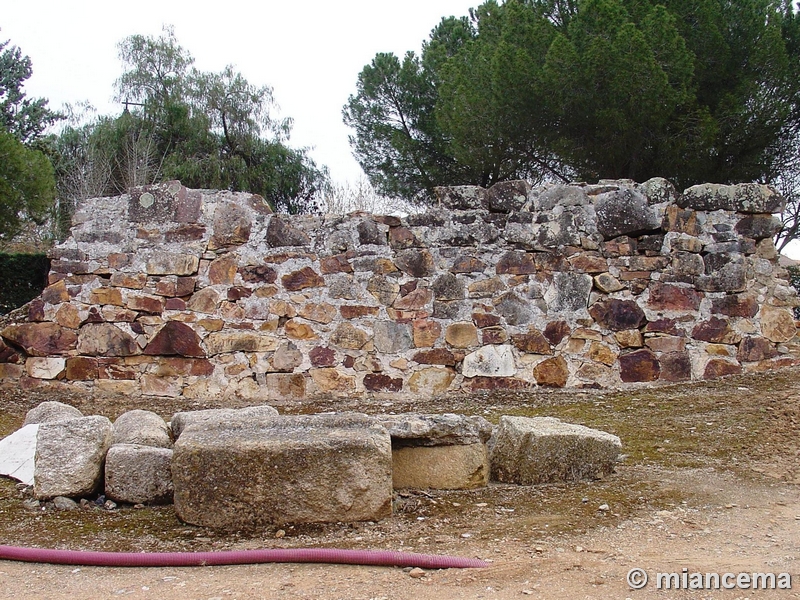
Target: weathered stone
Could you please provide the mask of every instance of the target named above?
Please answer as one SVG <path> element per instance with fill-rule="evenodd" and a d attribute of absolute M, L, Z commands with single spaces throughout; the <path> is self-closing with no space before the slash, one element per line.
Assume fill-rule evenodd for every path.
<path fill-rule="evenodd" d="M 549 387 L 563 387 L 566 385 L 569 375 L 568 365 L 564 357 L 559 355 L 553 358 L 547 359 L 537 364 L 533 370 L 533 375 L 538 385 Z"/>
<path fill-rule="evenodd" d="M 188 427 L 195 425 L 201 428 L 221 426 L 227 424 L 246 423 L 255 423 L 267 418 L 276 417 L 279 411 L 268 405 L 258 405 L 239 409 L 210 409 L 194 411 L 183 411 L 174 414 L 170 422 L 174 439 L 177 441 Z"/>
<path fill-rule="evenodd" d="M 484 208 L 486 204 L 486 189 L 478 186 L 450 186 L 448 187 L 435 187 L 434 192 L 440 205 L 448 209 L 461 210 L 466 210 Z"/>
<path fill-rule="evenodd" d="M 330 342 L 334 345 L 346 349 L 361 349 L 372 337 L 364 331 L 346 322 L 338 324 L 336 329 L 330 337 Z M 392 324 L 386 323 L 384 327 L 381 331 L 387 331 Z"/>
<path fill-rule="evenodd" d="M 214 366 L 208 359 L 196 359 L 176 357 L 163 357 L 158 359 L 156 374 L 164 376 L 184 375 L 191 376 L 208 376 L 213 374 L 214 370 Z"/>
<path fill-rule="evenodd" d="M 697 277 L 695 284 L 698 290 L 713 292 L 736 292 L 743 291 L 746 287 L 746 266 L 744 257 L 738 254 L 721 252 L 705 255 L 704 259 L 706 275 Z"/>
<path fill-rule="evenodd" d="M 717 317 L 712 317 L 708 320 L 697 324 L 692 331 L 692 337 L 698 340 L 711 343 L 726 344 L 737 344 L 742 337 L 732 329 L 728 321 Z"/>
<path fill-rule="evenodd" d="M 394 302 L 399 294 L 400 289 L 399 284 L 381 275 L 371 277 L 367 284 L 367 290 L 377 301 L 386 306 L 391 306 Z"/>
<path fill-rule="evenodd" d="M 445 341 L 451 346 L 457 348 L 470 348 L 478 345 L 477 329 L 473 323 L 453 323 L 448 326 L 445 333 Z"/>
<path fill-rule="evenodd" d="M 374 306 L 350 305 L 343 305 L 338 308 L 343 319 L 349 320 L 361 318 L 367 316 L 373 316 L 377 315 L 379 311 L 379 307 Z"/>
<path fill-rule="evenodd" d="M 489 445 L 491 472 L 492 479 L 502 482 L 529 485 L 600 478 L 612 472 L 621 447 L 620 439 L 612 434 L 578 425 L 563 423 L 558 419 L 550 417 L 533 418 L 502 416 Z"/>
<path fill-rule="evenodd" d="M 411 391 L 416 394 L 440 394 L 446 392 L 455 378 L 455 373 L 452 369 L 444 368 L 430 367 L 413 373 L 408 382 L 408 386 Z"/>
<path fill-rule="evenodd" d="M 393 249 L 397 250 L 422 247 L 423 245 L 410 229 L 406 227 L 394 227 L 389 230 L 389 244 Z"/>
<path fill-rule="evenodd" d="M 623 382 L 646 382 L 658 380 L 660 373 L 660 363 L 654 354 L 649 349 L 641 349 L 625 354 L 619 355 L 620 372 L 620 376 Z"/>
<path fill-rule="evenodd" d="M 507 342 L 509 338 L 508 334 L 504 328 L 499 326 L 495 327 L 484 328 L 480 331 L 481 335 L 481 345 L 496 344 L 503 344 Z"/>
<path fill-rule="evenodd" d="M 191 224 L 185 224 L 169 230 L 164 233 L 165 241 L 169 243 L 178 243 L 203 240 L 206 235 L 206 226 L 199 224 L 193 223 Z"/>
<path fill-rule="evenodd" d="M 387 245 L 387 241 L 385 233 L 372 218 L 366 218 L 358 224 L 356 228 L 358 235 L 359 245 Z"/>
<path fill-rule="evenodd" d="M 557 346 L 562 340 L 570 335 L 571 329 L 566 321 L 551 321 L 546 326 L 543 332 L 544 337 L 549 341 L 552 346 Z"/>
<path fill-rule="evenodd" d="M 112 444 L 133 444 L 161 448 L 172 448 L 172 442 L 169 428 L 164 420 L 154 412 L 136 409 L 123 413 L 113 422 L 112 439 Z"/>
<path fill-rule="evenodd" d="M 270 398 L 283 399 L 301 399 L 305 398 L 306 392 L 306 377 L 301 373 L 294 373 L 290 374 L 284 373 L 268 373 L 266 376 L 266 385 L 268 392 Z"/>
<path fill-rule="evenodd" d="M 505 345 L 498 346 L 494 345 L 487 345 L 465 356 L 462 365 L 462 375 L 465 377 L 507 377 L 516 374 L 516 368 L 512 351 L 511 346 Z"/>
<path fill-rule="evenodd" d="M 608 268 L 607 260 L 601 256 L 588 253 L 580 253 L 569 258 L 568 261 L 575 272 L 582 273 L 604 273 Z"/>
<path fill-rule="evenodd" d="M 413 342 L 415 347 L 419 348 L 430 347 L 434 345 L 440 336 L 442 330 L 441 326 L 438 322 L 424 319 L 420 319 L 412 321 L 413 337 Z"/>
<path fill-rule="evenodd" d="M 225 330 L 217 332 L 212 332 L 204 340 L 208 357 L 220 354 L 236 352 L 265 352 L 277 350 L 278 342 L 276 337 L 251 331 L 230 331 Z"/>
<path fill-rule="evenodd" d="M 434 262 L 431 253 L 427 250 L 408 249 L 400 251 L 396 254 L 394 262 L 400 270 L 415 278 L 429 277 L 434 274 L 435 270 Z"/>
<path fill-rule="evenodd" d="M 302 231 L 285 222 L 285 220 L 277 216 L 272 216 L 267 227 L 266 236 L 265 240 L 270 247 L 301 246 L 305 246 L 310 244 L 310 238 Z"/>
<path fill-rule="evenodd" d="M 469 390 L 474 392 L 479 391 L 502 390 L 525 390 L 534 387 L 533 383 L 524 379 L 513 377 L 474 377 L 469 382 Z"/>
<path fill-rule="evenodd" d="M 313 367 L 331 367 L 336 364 L 335 353 L 333 349 L 326 347 L 314 347 L 309 353 L 309 358 Z"/>
<path fill-rule="evenodd" d="M 592 277 L 586 274 L 562 272 L 553 273 L 553 282 L 545 293 L 544 298 L 547 303 L 549 311 L 558 312 L 568 311 L 572 312 L 581 310 L 587 307 L 593 281 Z"/>
<path fill-rule="evenodd" d="M 302 306 L 298 313 L 302 317 L 308 320 L 326 324 L 331 322 L 337 317 L 337 311 L 336 307 L 328 303 L 308 303 Z"/>
<path fill-rule="evenodd" d="M 173 451 L 167 448 L 123 443 L 114 445 L 109 448 L 105 462 L 105 495 L 109 500 L 133 504 L 167 504 L 172 502 L 173 491 L 171 464 Z"/>
<path fill-rule="evenodd" d="M 324 392 L 351 393 L 355 388 L 355 378 L 341 373 L 334 368 L 322 368 L 318 369 L 310 369 L 309 374 L 319 390 Z"/>
<path fill-rule="evenodd" d="M 255 266 L 251 265 L 251 266 L 240 267 L 238 270 L 242 277 L 243 281 L 250 283 L 274 283 L 277 278 L 277 272 L 273 268 L 266 265 L 261 265 Z"/>
<path fill-rule="evenodd" d="M 318 336 L 310 325 L 307 324 L 294 319 L 289 319 L 284 326 L 284 333 L 290 338 L 300 340 L 308 340 L 317 339 Z"/>
<path fill-rule="evenodd" d="M 654 352 L 667 352 L 671 353 L 676 352 L 681 352 L 685 349 L 686 341 L 684 337 L 671 336 L 665 335 L 658 335 L 660 336 L 650 337 L 645 342 L 647 347 Z"/>
<path fill-rule="evenodd" d="M 588 355 L 591 360 L 610 366 L 615 363 L 618 355 L 607 346 L 599 342 L 591 342 Z"/>
<path fill-rule="evenodd" d="M 456 362 L 455 355 L 450 351 L 444 348 L 434 348 L 436 349 L 418 352 L 413 356 L 412 360 L 421 364 L 431 364 L 449 366 L 454 366 Z"/>
<path fill-rule="evenodd" d="M 487 485 L 489 478 L 489 462 L 486 447 L 482 442 L 473 444 L 432 446 L 411 446 L 392 449 L 392 476 L 394 489 L 412 488 L 417 489 L 446 489 L 451 490 L 480 488 Z"/>
<path fill-rule="evenodd" d="M 56 496 L 79 497 L 91 495 L 97 491 L 101 484 L 103 476 L 103 462 L 112 440 L 112 424 L 106 417 L 90 416 L 80 418 L 44 423 L 38 427 L 34 479 L 34 496 L 39 499 L 48 499 Z"/>
<path fill-rule="evenodd" d="M 643 346 L 644 344 L 642 333 L 637 329 L 630 330 L 626 330 L 615 332 L 615 338 L 621 349 L 622 348 L 638 348 Z"/>
<path fill-rule="evenodd" d="M 503 274 L 512 274 L 516 275 L 527 274 L 532 274 L 536 272 L 536 266 L 533 254 L 519 251 L 509 251 L 502 256 L 498 261 L 495 268 L 498 275 Z"/>
<path fill-rule="evenodd" d="M 396 415 L 386 415 L 379 417 L 380 422 L 388 431 L 392 439 L 393 448 L 412 446 L 429 446 L 462 445 L 487 442 L 492 433 L 493 427 L 490 422 L 480 416 L 469 416 L 446 413 L 440 414 L 403 413 Z"/>
<path fill-rule="evenodd" d="M 703 275 L 705 272 L 705 263 L 700 255 L 687 252 L 675 252 L 672 261 L 672 269 L 675 275 L 682 276 L 692 276 Z"/>
<path fill-rule="evenodd" d="M 66 282 L 61 281 L 50 285 L 43 290 L 40 296 L 41 301 L 45 303 L 54 305 L 70 301 L 70 297 L 67 291 Z"/>
<path fill-rule="evenodd" d="M 352 273 L 353 269 L 346 254 L 341 254 L 333 256 L 320 258 L 320 270 L 323 275 L 337 273 Z"/>
<path fill-rule="evenodd" d="M 485 313 L 473 313 L 472 316 L 473 323 L 479 328 L 493 327 L 501 324 L 501 318 L 497 315 Z"/>
<path fill-rule="evenodd" d="M 706 379 L 714 379 L 730 375 L 738 374 L 742 372 L 742 367 L 737 363 L 728 360 L 715 358 L 708 361 L 705 368 L 703 378 Z"/>
<path fill-rule="evenodd" d="M 319 275 L 310 267 L 305 267 L 302 269 L 282 276 L 281 280 L 284 288 L 288 291 L 299 291 L 304 289 L 323 286 L 324 282 L 323 278 Z"/>
<path fill-rule="evenodd" d="M 139 290 L 144 289 L 147 282 L 147 273 L 141 273 L 131 274 L 127 273 L 115 272 L 111 274 L 110 282 L 111 286 Z"/>
<path fill-rule="evenodd" d="M 406 323 L 398 323 L 390 321 L 376 321 L 373 327 L 375 348 L 380 352 L 388 354 L 393 354 L 405 351 L 412 347 L 412 339 L 411 328 Z"/>
<path fill-rule="evenodd" d="M 735 227 L 735 231 L 743 236 L 759 240 L 766 238 L 771 238 L 781 229 L 781 221 L 769 214 L 758 214 L 756 215 L 748 215 L 739 220 Z"/>
<path fill-rule="evenodd" d="M 424 309 L 430 303 L 433 298 L 433 292 L 428 288 L 421 287 L 415 289 L 404 295 L 397 298 L 393 304 L 393 308 L 404 311 L 412 311 Z"/>
<path fill-rule="evenodd" d="M 40 322 L 45 320 L 45 307 L 44 302 L 37 298 L 31 301 L 28 305 L 28 321 L 33 322 Z"/>
<path fill-rule="evenodd" d="M 228 254 L 212 261 L 208 266 L 207 277 L 210 284 L 215 285 L 221 284 L 228 285 L 233 285 L 238 268 L 238 257 L 234 254 Z"/>
<path fill-rule="evenodd" d="M 145 267 L 145 272 L 149 275 L 170 275 L 187 276 L 195 274 L 199 266 L 199 258 L 193 255 L 156 252 L 146 258 Z"/>
<path fill-rule="evenodd" d="M 771 306 L 766 304 L 761 306 L 760 317 L 762 334 L 772 342 L 779 343 L 790 341 L 796 336 L 797 332 L 793 316 L 788 310 Z"/>
<path fill-rule="evenodd" d="M 213 223 L 213 234 L 208 244 L 211 250 L 244 244 L 250 239 L 252 224 L 252 218 L 246 207 L 238 203 L 226 202 L 219 202 L 216 207 Z"/>
<path fill-rule="evenodd" d="M 465 298 L 465 288 L 463 283 L 456 275 L 447 273 L 440 276 L 433 282 L 432 289 L 437 300 L 459 300 Z"/>
<path fill-rule="evenodd" d="M 629 300 L 610 299 L 605 301 L 595 303 L 589 308 L 589 312 L 593 319 L 602 326 L 613 331 L 620 331 L 639 328 L 646 319 L 644 313 L 635 301 Z"/>
<path fill-rule="evenodd" d="M 159 296 L 146 295 L 133 293 L 128 295 L 126 303 L 127 308 L 131 310 L 152 314 L 161 314 L 164 310 L 165 306 L 165 302 L 163 298 Z"/>
<path fill-rule="evenodd" d="M 685 190 L 680 196 L 677 201 L 678 206 L 703 211 L 725 210 L 748 213 L 757 213 L 772 214 L 782 212 L 785 204 L 784 198 L 770 186 L 752 183 L 729 185 L 712 184 L 708 183 L 693 186 Z"/>
<path fill-rule="evenodd" d="M 556 184 L 541 191 L 536 198 L 536 209 L 543 211 L 552 211 L 556 206 L 571 207 L 589 205 L 591 201 L 584 188 L 576 185 L 566 185 Z"/>
<path fill-rule="evenodd" d="M 718 298 L 712 299 L 712 303 L 711 312 L 717 314 L 723 314 L 727 316 L 736 317 L 753 318 L 758 314 L 759 306 L 757 298 L 753 294 L 746 293 L 744 294 L 731 294 Z"/>
<path fill-rule="evenodd" d="M 366 390 L 373 392 L 398 392 L 402 390 L 403 386 L 403 378 L 393 378 L 388 375 L 380 373 L 370 373 L 364 376 L 363 383 Z"/>
<path fill-rule="evenodd" d="M 530 184 L 526 181 L 522 180 L 510 180 L 496 183 L 489 188 L 486 192 L 485 203 L 490 211 L 494 212 L 507 213 L 520 210 L 526 202 L 528 193 L 531 188 Z"/>
<path fill-rule="evenodd" d="M 27 411 L 23 426 L 36 424 L 51 423 L 65 420 L 82 418 L 83 414 L 76 408 L 67 404 L 56 401 L 46 401 Z"/>
<path fill-rule="evenodd" d="M 471 256 L 459 256 L 454 262 L 449 272 L 456 274 L 459 273 L 476 273 L 483 272 L 487 266 L 483 261 Z"/>
<path fill-rule="evenodd" d="M 609 239 L 624 235 L 634 236 L 661 228 L 661 220 L 657 212 L 649 206 L 647 198 L 641 194 L 631 189 L 621 189 L 600 194 L 596 198 L 594 203 L 597 216 L 597 225 L 598 231 L 605 239 Z"/>
<path fill-rule="evenodd" d="M 0 335 L 7 341 L 23 349 L 28 355 L 35 356 L 61 355 L 75 349 L 77 341 L 77 335 L 74 331 L 62 327 L 55 323 L 48 323 L 27 323 L 11 325 L 3 329 Z"/>
<path fill-rule="evenodd" d="M 77 345 L 77 349 L 80 354 L 91 356 L 128 356 L 138 353 L 138 347 L 135 341 L 128 333 L 111 323 L 91 323 L 83 326 L 80 330 Z"/>
<path fill-rule="evenodd" d="M 507 325 L 524 325 L 531 322 L 534 318 L 536 309 L 532 302 L 525 301 L 513 292 L 508 292 L 494 300 L 496 309 L 505 319 Z"/>
<path fill-rule="evenodd" d="M 532 330 L 525 334 L 515 334 L 511 336 L 513 344 L 516 348 L 522 352 L 537 354 L 553 354 L 550 343 L 540 331 Z"/>
<path fill-rule="evenodd" d="M 176 398 L 181 395 L 182 391 L 183 381 L 181 377 L 173 376 L 163 376 L 147 373 L 140 376 L 139 383 L 142 395 L 147 396 Z"/>
<path fill-rule="evenodd" d="M 56 379 L 64 372 L 66 364 L 66 359 L 59 357 L 29 357 L 26 361 L 25 365 L 28 375 L 33 378 L 49 380 Z"/>
<path fill-rule="evenodd" d="M 206 287 L 194 293 L 187 303 L 187 307 L 190 311 L 208 314 L 214 314 L 222 301 L 222 298 L 219 291 L 212 287 Z"/>
<path fill-rule="evenodd" d="M 657 283 L 653 283 L 650 288 L 650 293 L 648 304 L 653 310 L 684 311 L 698 311 L 703 295 L 693 289 L 686 287 L 679 287 L 674 285 Z"/>
<path fill-rule="evenodd" d="M 740 362 L 756 362 L 773 358 L 779 354 L 772 342 L 765 338 L 756 336 L 745 336 L 742 340 L 737 353 L 737 360 Z"/>
<path fill-rule="evenodd" d="M 389 434 L 372 419 L 359 415 L 334 415 L 292 416 L 261 420 L 247 424 L 220 424 L 206 428 L 189 428 L 176 443 L 172 464 L 175 493 L 175 510 L 180 519 L 188 523 L 217 528 L 249 528 L 271 524 L 318 522 L 376 521 L 391 514 L 392 483 L 391 444 Z"/>
<path fill-rule="evenodd" d="M 490 298 L 501 292 L 506 290 L 507 286 L 498 278 L 490 278 L 476 281 L 468 286 L 468 292 L 469 298 L 475 299 L 482 298 Z"/>
<path fill-rule="evenodd" d="M 290 341 L 284 341 L 277 349 L 272 357 L 271 362 L 273 369 L 280 372 L 292 372 L 296 368 L 300 366 L 304 357 L 295 344 Z"/>
<path fill-rule="evenodd" d="M 692 376 L 692 362 L 689 353 L 684 351 L 677 352 L 666 352 L 659 357 L 660 365 L 660 380 L 672 382 L 689 381 Z"/>

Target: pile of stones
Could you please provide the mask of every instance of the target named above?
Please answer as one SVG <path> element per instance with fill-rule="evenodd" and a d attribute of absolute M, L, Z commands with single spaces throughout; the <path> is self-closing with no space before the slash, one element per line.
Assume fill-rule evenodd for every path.
<path fill-rule="evenodd" d="M 152 411 L 138 410 L 127 411 L 113 422 L 103 416 L 85 416 L 72 406 L 48 401 L 28 412 L 23 429 L 37 426 L 33 494 L 39 502 L 60 498 L 88 498 L 101 494 L 110 501 L 137 505 L 174 502 L 177 516 L 186 523 L 217 528 L 244 528 L 287 523 L 374 521 L 391 516 L 393 490 L 409 488 L 436 489 L 471 489 L 486 486 L 491 481 L 524 485 L 599 478 L 612 472 L 622 444 L 617 436 L 551 418 L 501 417 L 496 427 L 482 417 L 451 414 L 404 414 L 369 416 L 358 413 L 332 413 L 280 416 L 274 408 L 265 405 L 239 409 L 216 409 L 176 413 L 169 424 Z"/>

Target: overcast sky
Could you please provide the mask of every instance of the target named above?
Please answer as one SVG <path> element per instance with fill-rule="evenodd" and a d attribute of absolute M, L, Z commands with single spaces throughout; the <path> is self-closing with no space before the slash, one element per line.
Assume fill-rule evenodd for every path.
<path fill-rule="evenodd" d="M 328 166 L 335 181 L 356 180 L 362 171 L 351 155 L 347 137 L 350 130 L 342 124 L 341 111 L 349 95 L 354 93 L 358 74 L 377 52 L 393 52 L 401 56 L 406 50 L 417 50 L 443 16 L 464 15 L 480 2 L 465 0 L 335 0 L 331 1 L 283 0 L 201 2 L 181 0 L 136 0 L 128 2 L 45 0 L 29 3 L 18 0 L 3 0 L 0 15 L 0 40 L 9 40 L 33 60 L 33 75 L 24 87 L 29 97 L 48 97 L 51 107 L 87 100 L 103 114 L 115 114 L 122 109 L 112 101 L 114 80 L 122 73 L 116 45 L 122 38 L 134 34 L 159 36 L 163 25 L 173 25 L 179 43 L 195 57 L 198 69 L 215 72 L 232 63 L 254 85 L 270 85 L 281 108 L 279 115 L 294 118 L 291 145 L 313 147 L 312 156 L 317 162 Z"/>

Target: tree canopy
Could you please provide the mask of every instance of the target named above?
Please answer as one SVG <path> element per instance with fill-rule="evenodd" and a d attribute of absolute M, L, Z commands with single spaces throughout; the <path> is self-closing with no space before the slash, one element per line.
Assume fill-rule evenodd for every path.
<path fill-rule="evenodd" d="M 490 0 L 471 12 L 469 18 L 443 20 L 417 55 L 409 51 L 402 61 L 390 54 L 379 54 L 359 75 L 357 89 L 344 108 L 344 121 L 355 129 L 351 141 L 356 157 L 380 192 L 412 198 L 445 184 L 490 184 L 508 178 L 630 178 L 640 180 L 663 175 L 683 187 L 699 182 L 776 181 L 797 153 L 800 124 L 800 41 L 798 19 L 789 0 L 508 0 L 503 3 Z"/>

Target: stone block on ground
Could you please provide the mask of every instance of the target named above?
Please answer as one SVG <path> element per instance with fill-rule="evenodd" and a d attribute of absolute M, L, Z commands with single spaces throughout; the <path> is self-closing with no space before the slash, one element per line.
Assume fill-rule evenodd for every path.
<path fill-rule="evenodd" d="M 387 430 L 391 436 L 393 447 L 418 446 L 466 445 L 487 442 L 492 433 L 493 427 L 491 423 L 481 416 L 471 416 L 452 414 L 429 414 L 405 413 L 396 415 L 383 415 L 378 418 L 380 422 Z"/>
<path fill-rule="evenodd" d="M 105 416 L 90 416 L 81 418 L 41 424 L 37 435 L 37 442 L 34 478 L 34 495 L 40 499 L 48 499 L 58 496 L 81 497 L 93 494 L 99 489 L 103 478 L 103 466 L 106 453 L 111 445 L 113 425 Z"/>
<path fill-rule="evenodd" d="M 83 414 L 76 408 L 70 405 L 55 401 L 45 401 L 27 412 L 23 426 L 27 425 L 53 422 L 71 419 L 82 418 Z"/>
<path fill-rule="evenodd" d="M 108 451 L 105 464 L 105 495 L 111 500 L 133 504 L 156 504 L 171 503 L 173 495 L 173 488 L 171 470 L 173 451 L 167 448 L 122 443 L 113 445 Z"/>
<path fill-rule="evenodd" d="M 0 441 L 0 475 L 12 478 L 31 486 L 34 482 L 34 462 L 36 447 L 36 441 L 39 425 L 34 424 L 24 426 Z"/>
<path fill-rule="evenodd" d="M 203 423 L 210 427 L 216 425 L 234 421 L 257 421 L 263 418 L 278 416 L 278 410 L 268 405 L 260 405 L 238 409 L 208 409 L 204 410 L 179 412 L 174 415 L 170 423 L 174 440 L 178 439 L 184 430 L 190 425 L 197 423 Z"/>
<path fill-rule="evenodd" d="M 484 443 L 478 442 L 470 444 L 431 446 L 409 446 L 392 448 L 393 485 L 395 489 L 411 488 L 422 489 L 470 489 L 487 486 L 489 478 L 489 465 L 487 449 Z"/>
<path fill-rule="evenodd" d="M 528 418 L 524 417 L 502 416 L 489 444 L 489 451 L 492 479 L 502 482 L 528 485 L 599 478 L 612 472 L 621 447 L 619 438 L 611 434 L 579 425 L 564 423 L 558 419 L 549 417 Z"/>
<path fill-rule="evenodd" d="M 132 410 L 124 413 L 117 418 L 113 425 L 113 444 L 134 444 L 162 448 L 172 448 L 172 442 L 169 428 L 165 421 L 154 412 L 143 410 Z"/>
<path fill-rule="evenodd" d="M 229 421 L 190 426 L 184 430 L 175 445 L 172 465 L 175 509 L 179 519 L 191 524 L 219 528 L 252 528 L 272 524 L 293 523 L 375 521 L 391 515 L 392 473 L 391 442 L 388 432 L 374 419 L 360 414 L 346 414 L 287 416 L 246 421 Z"/>

